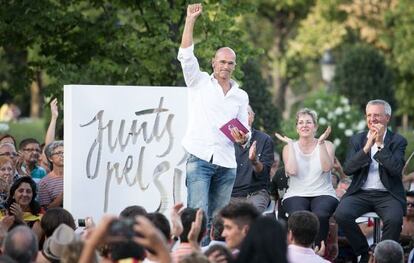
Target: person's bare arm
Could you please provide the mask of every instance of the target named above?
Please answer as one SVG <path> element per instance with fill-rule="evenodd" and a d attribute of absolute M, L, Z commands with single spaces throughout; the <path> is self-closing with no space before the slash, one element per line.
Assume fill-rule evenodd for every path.
<path fill-rule="evenodd" d="M 200 250 L 200 246 L 198 240 L 198 239 L 201 229 L 203 214 L 203 213 L 202 209 L 198 209 L 196 215 L 195 221 L 193 222 L 190 230 L 188 234 L 188 240 L 191 246 L 194 251 L 198 251 Z"/>
<path fill-rule="evenodd" d="M 293 140 L 290 138 L 286 136 L 282 136 L 281 134 L 277 133 L 275 133 L 275 135 L 278 139 L 288 144 L 284 146 L 282 154 L 283 161 L 285 165 L 285 171 L 287 175 L 292 176 L 293 174 L 293 176 L 297 174 L 297 166 L 295 154 L 293 144 Z"/>
<path fill-rule="evenodd" d="M 45 146 L 46 146 L 55 140 L 56 126 L 57 121 L 59 113 L 58 112 L 58 102 L 56 98 L 52 100 L 50 104 L 51 114 L 51 119 L 46 133 L 45 140 Z"/>
<path fill-rule="evenodd" d="M 184 28 L 183 35 L 182 34 L 181 48 L 186 48 L 192 45 L 193 43 L 193 32 L 195 23 L 198 17 L 202 12 L 202 5 L 198 3 L 199 4 L 190 4 L 187 8 L 187 15 Z"/>

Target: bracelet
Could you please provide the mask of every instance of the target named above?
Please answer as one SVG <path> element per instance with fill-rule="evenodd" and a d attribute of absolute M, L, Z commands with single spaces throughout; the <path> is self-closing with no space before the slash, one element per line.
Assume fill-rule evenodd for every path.
<path fill-rule="evenodd" d="M 321 140 L 323 141 L 319 141 L 318 144 L 321 145 L 325 143 L 325 140 Z"/>

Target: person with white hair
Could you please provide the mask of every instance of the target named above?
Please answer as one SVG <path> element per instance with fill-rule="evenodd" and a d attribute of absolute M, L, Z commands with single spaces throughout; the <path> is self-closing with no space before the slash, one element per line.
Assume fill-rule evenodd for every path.
<path fill-rule="evenodd" d="M 383 222 L 382 235 L 382 240 L 391 239 L 397 241 L 399 240 L 403 218 L 406 208 L 406 201 L 404 187 L 402 181 L 402 170 L 405 163 L 404 158 L 407 141 L 404 137 L 387 129 L 391 116 L 391 107 L 385 100 L 372 100 L 367 103 L 366 110 L 366 120 L 368 131 L 362 132 L 351 137 L 347 157 L 344 166 L 345 175 L 352 176 L 352 182 L 342 199 L 335 213 L 335 218 L 351 245 L 356 255 L 360 255 L 360 262 L 368 262 L 369 255 L 368 251 L 369 247 L 366 238 L 354 220 L 368 212 L 376 212 Z"/>
<path fill-rule="evenodd" d="M 384 240 L 382 241 L 376 245 L 373 256 L 373 262 L 376 263 L 403 263 L 404 261 L 404 255 L 403 250 L 400 244 L 395 241 L 391 240 Z"/>
<path fill-rule="evenodd" d="M 12 258 L 17 262 L 36 262 L 37 255 L 38 251 L 38 240 L 34 232 L 29 227 L 25 226 L 18 226 L 11 230 L 7 235 L 4 241 L 4 254 Z"/>

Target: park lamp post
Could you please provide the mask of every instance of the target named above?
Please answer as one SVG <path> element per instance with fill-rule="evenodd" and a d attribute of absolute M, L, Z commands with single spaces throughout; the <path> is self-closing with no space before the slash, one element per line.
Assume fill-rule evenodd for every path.
<path fill-rule="evenodd" d="M 330 50 L 328 49 L 329 50 L 325 50 L 320 61 L 321 67 L 322 78 L 325 82 L 327 85 L 327 90 L 330 91 L 332 87 L 331 88 L 332 81 L 335 75 L 335 69 L 336 65 L 335 64 L 335 60 Z"/>

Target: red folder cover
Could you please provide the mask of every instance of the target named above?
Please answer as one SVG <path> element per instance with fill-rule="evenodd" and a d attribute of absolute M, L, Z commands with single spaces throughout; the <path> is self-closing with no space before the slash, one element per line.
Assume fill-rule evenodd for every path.
<path fill-rule="evenodd" d="M 250 132 L 249 131 L 238 119 L 234 118 L 222 126 L 220 129 L 232 142 L 235 142 L 235 140 L 231 134 L 231 128 L 235 127 L 239 129 L 238 130 L 246 134 L 246 133 Z"/>

